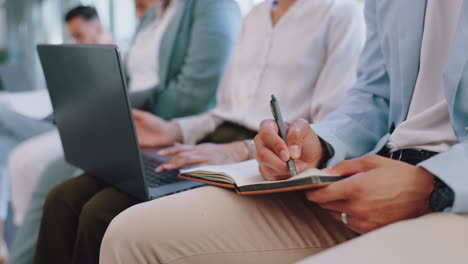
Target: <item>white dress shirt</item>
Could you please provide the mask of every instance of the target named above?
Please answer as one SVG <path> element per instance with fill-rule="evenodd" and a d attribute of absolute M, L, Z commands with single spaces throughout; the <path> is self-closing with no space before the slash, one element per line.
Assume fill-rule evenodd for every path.
<path fill-rule="evenodd" d="M 272 25 L 270 4 L 266 1 L 254 8 L 246 18 L 231 61 L 218 90 L 217 107 L 208 113 L 192 117 L 177 119 L 181 127 L 185 144 L 194 144 L 226 121 L 232 122 L 257 132 L 261 120 L 272 118 L 269 103 L 271 94 L 275 94 L 279 100 L 285 121 L 304 117 L 310 122 L 317 122 L 338 105 L 345 90 L 354 84 L 357 61 L 364 41 L 365 28 L 362 15 L 362 6 L 351 0 L 297 0 L 276 25 Z"/>
<path fill-rule="evenodd" d="M 437 152 L 445 152 L 452 146 L 458 142 L 450 121 L 449 111 L 443 88 L 443 73 L 448 61 L 449 50 L 453 41 L 460 15 L 463 0 L 452 0 L 448 1 L 432 0 L 428 0 L 426 10 L 425 26 L 421 49 L 420 70 L 413 96 L 406 121 L 400 124 L 396 129 L 390 138 L 389 147 L 395 150 L 410 148 L 427 150 Z"/>
<path fill-rule="evenodd" d="M 154 21 L 144 28 L 138 33 L 134 42 L 129 51 L 127 69 L 130 77 L 129 88 L 130 91 L 139 91 L 154 88 L 159 84 L 159 58 L 160 44 L 166 29 L 179 8 L 180 8 L 182 0 L 172 0 L 165 12 L 158 16 Z"/>

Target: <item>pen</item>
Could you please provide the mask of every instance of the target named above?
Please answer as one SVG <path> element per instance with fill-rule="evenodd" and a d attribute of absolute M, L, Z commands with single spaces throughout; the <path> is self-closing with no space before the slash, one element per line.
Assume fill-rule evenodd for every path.
<path fill-rule="evenodd" d="M 284 142 L 287 142 L 287 130 L 283 120 L 278 101 L 274 95 L 272 95 L 270 105 L 273 116 L 278 126 L 280 135 Z M 290 158 L 287 162 L 288 167 L 291 175 L 293 177 L 297 175 L 296 167 L 294 161 Z"/>

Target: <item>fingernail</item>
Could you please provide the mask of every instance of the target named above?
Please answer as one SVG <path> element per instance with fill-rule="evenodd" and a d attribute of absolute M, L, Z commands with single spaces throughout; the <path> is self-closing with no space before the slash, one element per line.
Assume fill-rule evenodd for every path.
<path fill-rule="evenodd" d="M 288 151 L 284 150 L 283 149 L 280 153 L 280 158 L 284 161 L 288 161 L 290 157 L 289 158 L 289 154 Z"/>
<path fill-rule="evenodd" d="M 157 154 L 162 156 L 166 154 L 166 151 L 164 150 L 160 150 Z"/>
<path fill-rule="evenodd" d="M 298 145 L 293 145 L 289 147 L 290 154 L 293 159 L 298 159 L 300 156 L 300 150 Z"/>
<path fill-rule="evenodd" d="M 163 172 L 163 168 L 164 167 L 160 166 L 156 168 L 156 172 L 160 173 Z"/>

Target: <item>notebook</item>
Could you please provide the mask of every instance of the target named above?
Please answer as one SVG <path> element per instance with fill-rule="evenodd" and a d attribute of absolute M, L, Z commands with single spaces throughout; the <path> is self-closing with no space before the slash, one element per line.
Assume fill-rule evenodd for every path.
<path fill-rule="evenodd" d="M 251 160 L 240 163 L 225 165 L 207 166 L 185 170 L 178 176 L 184 179 L 201 182 L 212 185 L 228 188 L 235 189 L 238 194 L 245 195 L 263 194 L 272 193 L 293 191 L 316 188 L 322 187 L 345 178 L 340 176 L 334 176 L 315 168 L 309 169 L 287 180 L 275 181 L 269 181 L 264 179 L 260 174 L 258 168 L 258 164 L 256 160 Z"/>

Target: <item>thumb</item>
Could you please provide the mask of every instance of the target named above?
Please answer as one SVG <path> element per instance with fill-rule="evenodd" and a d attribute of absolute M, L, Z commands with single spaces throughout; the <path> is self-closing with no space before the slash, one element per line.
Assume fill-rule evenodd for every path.
<path fill-rule="evenodd" d="M 386 160 L 385 158 L 374 155 L 369 155 L 350 160 L 344 161 L 332 168 L 327 170 L 327 172 L 333 175 L 340 176 L 348 176 L 369 171 L 370 170 L 375 169 L 384 165 Z"/>

